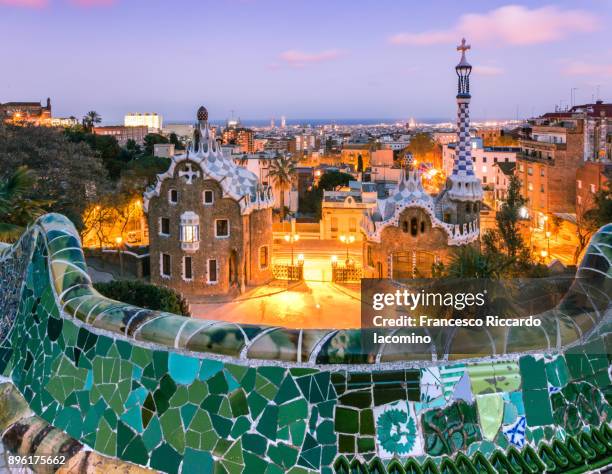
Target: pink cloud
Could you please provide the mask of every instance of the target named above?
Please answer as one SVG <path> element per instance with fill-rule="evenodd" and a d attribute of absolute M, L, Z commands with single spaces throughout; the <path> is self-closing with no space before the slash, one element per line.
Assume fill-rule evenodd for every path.
<path fill-rule="evenodd" d="M 567 63 L 562 69 L 562 74 L 569 76 L 601 76 L 612 77 L 612 64 L 600 63 L 590 63 L 582 61 L 573 61 Z"/>
<path fill-rule="evenodd" d="M 19 7 L 26 8 L 42 8 L 48 5 L 48 0 L 0 0 L 0 5 Z"/>
<path fill-rule="evenodd" d="M 504 74 L 505 71 L 502 68 L 494 66 L 481 65 L 481 66 L 473 66 L 473 72 L 478 75 L 489 76 L 495 76 Z"/>
<path fill-rule="evenodd" d="M 296 50 L 289 50 L 284 52 L 279 55 L 279 59 L 281 60 L 290 66 L 295 67 L 303 67 L 307 64 L 318 63 L 334 60 L 342 56 L 344 53 L 339 50 L 334 49 L 332 50 L 327 50 L 316 53 L 308 53 Z"/>
<path fill-rule="evenodd" d="M 574 33 L 587 33 L 597 30 L 600 26 L 600 22 L 594 14 L 579 9 L 564 10 L 556 6 L 547 6 L 531 9 L 518 5 L 507 5 L 485 13 L 474 13 L 461 16 L 457 24 L 446 30 L 433 30 L 417 33 L 400 33 L 390 37 L 389 42 L 393 44 L 426 45 L 450 43 L 463 36 L 472 41 L 483 43 L 515 45 L 532 45 L 560 40 L 569 36 Z"/>

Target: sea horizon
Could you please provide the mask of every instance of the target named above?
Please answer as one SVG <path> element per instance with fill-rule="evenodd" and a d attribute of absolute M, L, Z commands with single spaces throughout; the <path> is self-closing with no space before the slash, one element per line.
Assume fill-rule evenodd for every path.
<path fill-rule="evenodd" d="M 286 119 L 286 126 L 311 126 L 334 125 L 355 126 L 362 125 L 366 126 L 381 125 L 392 125 L 398 123 L 404 123 L 410 120 L 414 120 L 418 124 L 436 125 L 446 123 L 455 123 L 456 118 L 350 118 L 336 118 L 332 119 L 320 118 L 299 118 L 295 119 Z M 270 119 L 238 119 L 242 126 L 259 127 L 270 127 Z M 195 120 L 164 120 L 165 125 L 182 125 L 193 124 Z M 514 120 L 506 118 L 486 119 L 472 118 L 472 122 L 496 122 Z M 228 120 L 210 120 L 210 124 L 225 126 Z M 280 129 L 280 120 L 275 118 L 275 126 Z"/>

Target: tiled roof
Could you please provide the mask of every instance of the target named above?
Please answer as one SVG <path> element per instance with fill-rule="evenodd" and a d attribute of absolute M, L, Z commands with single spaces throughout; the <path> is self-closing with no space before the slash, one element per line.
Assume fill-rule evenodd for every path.
<path fill-rule="evenodd" d="M 274 199 L 270 188 L 262 186 L 254 173 L 238 165 L 231 159 L 225 157 L 206 121 L 202 121 L 198 129 L 200 138 L 197 144 L 192 143 L 184 154 L 174 156 L 169 169 L 165 173 L 158 175 L 158 180 L 155 188 L 145 192 L 144 208 L 148 210 L 149 199 L 155 195 L 159 195 L 162 181 L 173 176 L 176 165 L 181 162 L 188 161 L 196 163 L 205 177 L 215 180 L 220 184 L 225 194 L 239 202 L 243 213 L 247 212 L 254 206 L 258 208 L 263 207 L 269 207 L 273 205 Z"/>

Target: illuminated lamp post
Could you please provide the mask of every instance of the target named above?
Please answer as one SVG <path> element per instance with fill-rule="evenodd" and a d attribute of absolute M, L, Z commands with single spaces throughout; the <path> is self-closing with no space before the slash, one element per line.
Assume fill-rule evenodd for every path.
<path fill-rule="evenodd" d="M 119 255 L 120 267 L 120 272 L 121 276 L 124 276 L 123 256 L 122 249 L 123 237 L 119 236 L 115 238 L 115 240 L 116 246 L 118 250 Z"/>
<path fill-rule="evenodd" d="M 291 244 L 291 265 L 293 268 L 294 262 L 294 243 L 298 241 L 299 241 L 299 234 L 295 233 L 289 233 L 291 234 L 286 234 L 284 237 L 285 241 Z"/>
<path fill-rule="evenodd" d="M 342 235 L 338 238 L 342 243 L 346 244 L 346 264 L 348 267 L 349 261 L 350 263 L 349 254 L 349 247 L 355 240 L 355 236 L 353 235 Z"/>

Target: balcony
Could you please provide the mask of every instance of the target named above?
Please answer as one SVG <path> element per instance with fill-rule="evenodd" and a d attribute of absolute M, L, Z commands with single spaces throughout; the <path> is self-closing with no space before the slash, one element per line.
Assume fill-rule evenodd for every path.
<path fill-rule="evenodd" d="M 537 155 L 533 155 L 529 153 L 525 153 L 524 150 L 516 155 L 517 160 L 528 161 L 540 163 L 543 163 L 554 164 L 555 161 L 554 158 L 549 158 L 545 156 L 541 157 Z"/>

